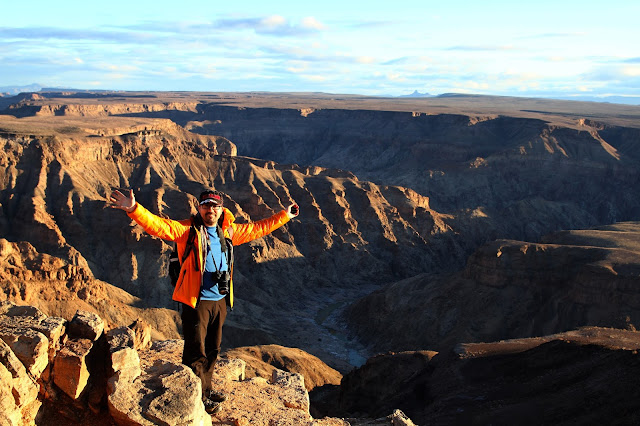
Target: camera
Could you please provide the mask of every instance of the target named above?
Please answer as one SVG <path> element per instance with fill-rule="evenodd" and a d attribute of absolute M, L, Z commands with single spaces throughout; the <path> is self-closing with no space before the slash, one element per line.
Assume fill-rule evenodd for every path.
<path fill-rule="evenodd" d="M 212 279 L 218 286 L 218 290 L 220 294 L 226 295 L 229 291 L 230 275 L 229 271 L 220 271 L 213 273 Z"/>

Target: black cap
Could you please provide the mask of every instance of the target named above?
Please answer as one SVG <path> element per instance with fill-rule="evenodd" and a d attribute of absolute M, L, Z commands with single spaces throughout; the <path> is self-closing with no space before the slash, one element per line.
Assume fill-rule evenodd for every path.
<path fill-rule="evenodd" d="M 212 203 L 217 206 L 223 206 L 223 200 L 222 193 L 215 191 L 209 190 L 201 193 L 199 197 L 199 201 L 200 205 L 207 203 Z"/>

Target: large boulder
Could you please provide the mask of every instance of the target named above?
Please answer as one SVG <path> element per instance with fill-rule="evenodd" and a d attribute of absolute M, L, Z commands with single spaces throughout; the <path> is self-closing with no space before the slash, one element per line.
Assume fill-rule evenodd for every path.
<path fill-rule="evenodd" d="M 64 335 L 66 322 L 63 318 L 49 317 L 33 306 L 20 306 L 8 301 L 2 301 L 0 305 L 0 337 L 10 345 L 13 351 L 24 364 L 33 376 L 38 377 L 42 374 L 48 364 L 52 362 L 56 352 L 59 348 L 62 336 Z"/>
<path fill-rule="evenodd" d="M 86 311 L 78 310 L 69 324 L 68 334 L 72 337 L 82 339 L 88 339 L 94 341 L 98 339 L 102 334 L 104 330 L 104 321 L 95 313 Z"/>
<path fill-rule="evenodd" d="M 109 347 L 112 374 L 108 382 L 108 392 L 113 393 L 117 386 L 117 382 L 122 381 L 127 383 L 134 381 L 141 373 L 139 353 L 134 348 L 134 343 L 136 339 L 134 331 L 128 327 L 122 326 L 107 332 L 107 340 Z"/>
<path fill-rule="evenodd" d="M 310 406 L 309 397 L 304 384 L 304 378 L 301 374 L 285 372 L 277 369 L 273 371 L 271 382 L 272 383 L 281 387 L 283 391 L 281 397 L 286 407 L 309 411 Z"/>
<path fill-rule="evenodd" d="M 16 401 L 13 395 L 13 379 L 12 375 L 4 365 L 0 363 L 0 425 L 18 425 L 21 417 Z"/>
<path fill-rule="evenodd" d="M 327 385 L 339 385 L 343 375 L 335 369 L 330 367 L 317 357 L 297 348 L 291 348 L 278 345 L 260 345 L 234 348 L 228 350 L 224 353 L 229 359 L 239 358 L 247 362 L 246 375 L 249 379 L 256 376 L 270 379 L 276 369 L 301 374 L 304 378 L 304 383 L 307 391 L 311 392 L 316 387 Z"/>
<path fill-rule="evenodd" d="M 27 368 L 28 373 L 35 377 L 39 377 L 48 365 L 49 361 L 48 351 L 49 347 L 49 341 L 45 335 L 29 328 L 0 328 L 0 338 L 10 345 L 13 352 Z"/>
<path fill-rule="evenodd" d="M 147 369 L 138 377 L 133 380 L 115 380 L 109 383 L 112 388 L 108 398 L 109 410 L 115 421 L 121 425 L 179 425 L 184 424 L 211 425 L 211 417 L 205 412 L 201 397 L 202 393 L 200 381 L 190 369 L 183 365 L 159 360 L 151 367 Z"/>
<path fill-rule="evenodd" d="M 77 399 L 83 391 L 87 385 L 90 375 L 88 367 L 88 357 L 93 347 L 93 341 L 86 339 L 76 339 L 68 341 L 57 355 L 55 359 L 53 371 L 54 383 L 62 390 L 73 399 Z"/>
<path fill-rule="evenodd" d="M 0 386 L 0 412 L 4 413 L 8 424 L 22 424 L 19 422 L 24 422 L 28 424 L 33 421 L 40 406 L 38 395 L 39 386 L 28 373 L 24 365 L 13 352 L 8 344 L 0 339 L 0 374 L 2 377 L 2 386 Z M 16 423 L 16 419 L 22 419 Z"/>

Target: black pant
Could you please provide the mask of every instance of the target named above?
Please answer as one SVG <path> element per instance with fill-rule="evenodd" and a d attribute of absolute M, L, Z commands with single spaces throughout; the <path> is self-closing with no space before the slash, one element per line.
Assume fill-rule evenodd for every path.
<path fill-rule="evenodd" d="M 200 300 L 195 309 L 187 305 L 183 305 L 181 317 L 183 326 L 184 344 L 182 363 L 190 367 L 201 380 L 203 393 L 211 389 L 211 379 L 216 360 L 220 351 L 223 324 L 227 313 L 225 298 L 219 301 Z"/>

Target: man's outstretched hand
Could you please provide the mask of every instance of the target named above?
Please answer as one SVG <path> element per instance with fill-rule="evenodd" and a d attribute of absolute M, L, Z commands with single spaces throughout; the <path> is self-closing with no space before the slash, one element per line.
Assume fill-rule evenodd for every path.
<path fill-rule="evenodd" d="M 299 207 L 296 203 L 289 205 L 286 211 L 289 218 L 291 219 L 299 215 Z"/>
<path fill-rule="evenodd" d="M 131 188 L 128 195 L 125 195 L 118 190 L 114 190 L 111 194 L 109 199 L 111 203 L 110 207 L 120 209 L 125 211 L 129 213 L 135 209 L 136 204 L 135 197 Z"/>

